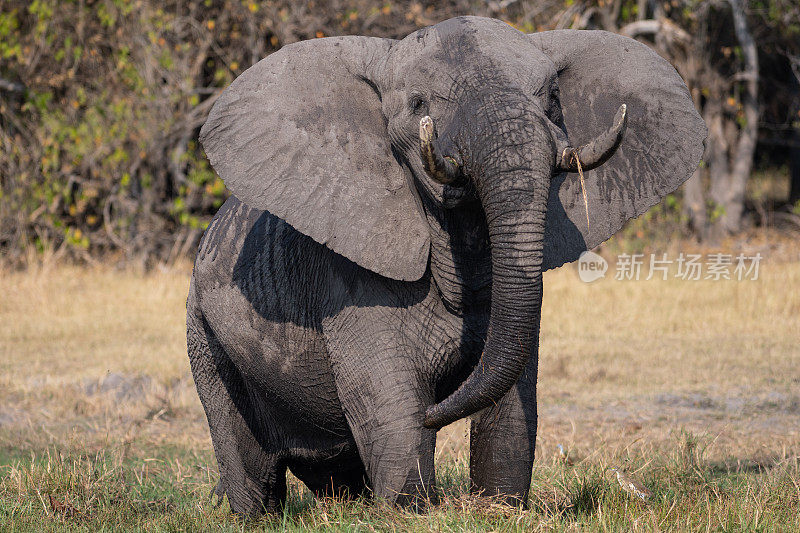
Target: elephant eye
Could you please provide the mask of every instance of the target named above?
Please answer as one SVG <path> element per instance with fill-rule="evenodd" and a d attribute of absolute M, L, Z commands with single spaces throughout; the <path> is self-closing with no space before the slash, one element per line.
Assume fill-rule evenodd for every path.
<path fill-rule="evenodd" d="M 426 100 L 422 96 L 414 95 L 409 100 L 408 106 L 412 113 L 416 115 L 426 113 L 428 105 Z"/>
<path fill-rule="evenodd" d="M 559 90 L 558 85 L 554 85 L 551 89 L 547 109 L 547 114 L 549 119 L 555 123 L 558 123 L 562 117 L 561 110 L 561 105 L 559 95 Z"/>

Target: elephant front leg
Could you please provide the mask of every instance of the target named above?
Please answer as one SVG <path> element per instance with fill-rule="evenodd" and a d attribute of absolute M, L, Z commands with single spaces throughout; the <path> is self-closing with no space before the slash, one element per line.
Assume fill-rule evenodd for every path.
<path fill-rule="evenodd" d="M 471 422 L 470 445 L 470 468 L 471 492 L 485 496 L 499 496 L 512 505 L 527 505 L 534 455 L 537 426 L 536 390 L 537 368 L 537 358 L 535 353 L 530 359 L 525 370 L 515 386 L 508 392 L 498 404 L 481 412 Z"/>
<path fill-rule="evenodd" d="M 350 427 L 369 478 L 375 496 L 400 505 L 423 509 L 429 501 L 435 501 L 435 483 L 434 456 L 436 431 L 422 427 L 424 409 L 428 402 L 419 383 L 419 374 L 408 364 L 408 357 L 394 354 L 377 355 L 373 352 L 368 356 L 351 352 L 334 364 L 338 392 Z"/>

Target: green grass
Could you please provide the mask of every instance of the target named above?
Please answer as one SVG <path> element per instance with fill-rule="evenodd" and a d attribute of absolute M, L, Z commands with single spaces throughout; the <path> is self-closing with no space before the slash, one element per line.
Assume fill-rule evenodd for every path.
<path fill-rule="evenodd" d="M 5 531 L 120 531 L 182 531 L 203 530 L 226 531 L 422 531 L 441 530 L 474 531 L 526 531 L 541 529 L 550 531 L 665 530 L 788 531 L 800 529 L 800 466 L 796 457 L 761 465 L 750 464 L 728 465 L 706 461 L 696 449 L 687 455 L 686 439 L 675 441 L 674 454 L 634 458 L 629 465 L 635 476 L 654 492 L 649 502 L 642 502 L 624 492 L 602 462 L 585 461 L 572 466 L 558 463 L 539 465 L 534 469 L 530 510 L 513 509 L 488 499 L 472 498 L 468 494 L 466 462 L 440 462 L 439 483 L 443 501 L 429 512 L 420 514 L 391 508 L 380 502 L 317 501 L 293 478 L 284 514 L 246 523 L 230 515 L 225 504 L 216 507 L 210 496 L 214 481 L 210 455 L 194 456 L 186 450 L 174 450 L 148 458 L 126 456 L 125 449 L 115 448 L 92 455 L 64 454 L 53 450 L 4 466 L 0 490 L 0 523 Z"/>

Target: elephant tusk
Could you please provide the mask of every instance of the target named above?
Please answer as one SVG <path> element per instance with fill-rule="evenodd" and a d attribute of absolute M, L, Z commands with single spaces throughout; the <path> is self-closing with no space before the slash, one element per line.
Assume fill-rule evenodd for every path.
<path fill-rule="evenodd" d="M 434 144 L 437 137 L 433 121 L 430 116 L 425 116 L 420 121 L 419 131 L 421 155 L 424 168 L 431 178 L 440 183 L 445 184 L 451 184 L 458 178 L 459 172 L 459 168 L 455 160 L 449 157 L 443 157 L 439 152 Z"/>
<path fill-rule="evenodd" d="M 565 147 L 558 156 L 556 166 L 560 171 L 575 172 L 581 169 L 585 171 L 591 170 L 603 164 L 612 156 L 620 145 L 626 130 L 627 120 L 627 104 L 622 104 L 616 113 L 612 127 L 588 143 L 576 148 L 569 146 Z"/>

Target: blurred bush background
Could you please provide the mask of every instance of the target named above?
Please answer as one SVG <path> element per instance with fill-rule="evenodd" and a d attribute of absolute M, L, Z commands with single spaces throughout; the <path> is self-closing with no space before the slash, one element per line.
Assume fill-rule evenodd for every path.
<path fill-rule="evenodd" d="M 800 226 L 800 6 L 796 0 L 605 0 L 482 1 L 454 0 L 439 2 L 360 0 L 305 2 L 238 0 L 161 1 L 139 0 L 0 0 L 0 248 L 6 263 L 23 265 L 46 256 L 92 262 L 100 258 L 149 266 L 190 257 L 203 230 L 226 196 L 226 188 L 210 167 L 196 137 L 216 97 L 239 73 L 282 46 L 300 40 L 336 35 L 355 34 L 400 38 L 417 29 L 460 14 L 497 17 L 526 32 L 563 28 L 603 29 L 638 38 L 672 62 L 685 80 L 710 129 L 705 157 L 694 177 L 633 228 L 640 237 L 656 219 L 673 234 L 709 242 L 759 226 Z"/>

